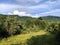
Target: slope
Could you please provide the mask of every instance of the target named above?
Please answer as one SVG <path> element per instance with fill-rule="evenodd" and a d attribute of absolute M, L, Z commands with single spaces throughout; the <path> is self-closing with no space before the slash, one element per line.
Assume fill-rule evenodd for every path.
<path fill-rule="evenodd" d="M 36 32 L 27 34 L 23 34 L 10 37 L 6 39 L 6 38 L 1 41 L 0 40 L 0 45 L 21 45 L 19 44 L 25 45 L 27 40 L 28 38 L 29 40 L 32 36 L 43 35 L 47 33 L 44 31 L 38 31 L 40 32 Z"/>

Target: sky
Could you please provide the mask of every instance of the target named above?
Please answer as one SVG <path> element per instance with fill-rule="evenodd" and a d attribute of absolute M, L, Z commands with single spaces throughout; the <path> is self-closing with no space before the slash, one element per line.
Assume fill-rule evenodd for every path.
<path fill-rule="evenodd" d="M 36 17 L 45 16 L 60 16 L 60 0 L 0 0 L 0 14 L 6 14 L 13 15 L 26 16 Z"/>

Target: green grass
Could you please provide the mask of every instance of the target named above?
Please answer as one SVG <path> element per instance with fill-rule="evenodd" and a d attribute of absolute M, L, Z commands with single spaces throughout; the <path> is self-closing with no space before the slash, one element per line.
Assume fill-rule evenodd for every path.
<path fill-rule="evenodd" d="M 27 45 L 26 44 L 27 39 L 30 39 L 32 36 L 43 35 L 47 33 L 44 31 L 38 31 L 40 32 L 36 32 L 27 34 L 19 34 L 21 35 L 12 36 L 6 39 L 7 38 L 5 38 L 0 41 L 0 45 L 21 45 L 19 44 L 23 45 Z"/>

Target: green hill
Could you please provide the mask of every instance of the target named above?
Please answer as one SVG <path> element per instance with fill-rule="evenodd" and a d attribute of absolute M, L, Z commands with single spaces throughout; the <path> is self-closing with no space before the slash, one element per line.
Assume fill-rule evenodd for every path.
<path fill-rule="evenodd" d="M 42 17 L 42 19 L 50 22 L 55 22 L 60 21 L 60 17 L 56 16 L 46 16 Z"/>
<path fill-rule="evenodd" d="M 56 21 L 60 21 L 60 17 L 56 16 L 45 16 L 41 17 L 38 18 L 42 18 L 44 20 L 51 22 Z M 9 15 L 11 17 L 15 17 L 19 18 L 19 19 L 24 21 L 28 19 L 32 20 L 37 18 L 27 17 L 29 16 L 23 16 L 13 15 Z M 8 15 L 4 15 L 4 17 L 7 17 Z"/>

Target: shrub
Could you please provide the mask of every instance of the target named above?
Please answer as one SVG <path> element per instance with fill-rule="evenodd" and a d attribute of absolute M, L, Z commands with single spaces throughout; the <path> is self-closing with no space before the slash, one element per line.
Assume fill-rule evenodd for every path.
<path fill-rule="evenodd" d="M 40 36 L 32 37 L 33 38 L 29 39 L 28 38 L 27 45 L 54 45 L 54 41 L 52 37 L 45 35 Z"/>

